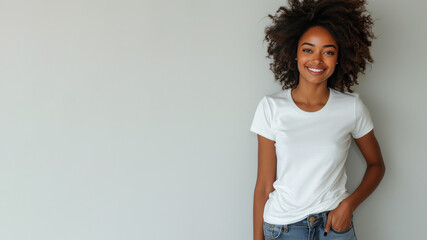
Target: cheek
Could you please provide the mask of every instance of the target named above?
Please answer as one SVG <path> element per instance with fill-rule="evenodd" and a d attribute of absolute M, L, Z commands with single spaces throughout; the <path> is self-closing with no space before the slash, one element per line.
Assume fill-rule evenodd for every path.
<path fill-rule="evenodd" d="M 330 64 L 332 70 L 335 71 L 338 66 L 337 63 L 336 59 L 335 61 L 332 62 L 331 65 Z"/>
<path fill-rule="evenodd" d="M 334 58 L 330 58 L 325 60 L 325 62 L 329 67 L 331 70 L 335 71 L 336 67 L 338 66 L 337 63 L 337 59 L 336 57 Z"/>
<path fill-rule="evenodd" d="M 303 64 L 299 61 L 298 60 L 297 65 L 298 72 L 300 72 L 305 68 L 304 65 L 305 64 Z"/>
<path fill-rule="evenodd" d="M 298 69 L 300 72 L 303 68 L 304 70 L 304 63 L 306 63 L 307 59 L 304 58 L 304 56 L 297 56 L 297 61 L 296 61 Z"/>

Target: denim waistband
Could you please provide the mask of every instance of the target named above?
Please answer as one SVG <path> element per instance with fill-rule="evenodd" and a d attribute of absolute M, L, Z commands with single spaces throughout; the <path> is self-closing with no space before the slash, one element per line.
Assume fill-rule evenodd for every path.
<path fill-rule="evenodd" d="M 287 229 L 289 225 L 300 225 L 307 226 L 310 228 L 316 227 L 317 226 L 321 224 L 325 227 L 327 220 L 327 216 L 330 211 L 324 211 L 324 212 L 313 214 L 308 215 L 307 217 L 302 220 L 291 224 L 285 225 L 283 225 L 284 229 L 288 230 Z"/>

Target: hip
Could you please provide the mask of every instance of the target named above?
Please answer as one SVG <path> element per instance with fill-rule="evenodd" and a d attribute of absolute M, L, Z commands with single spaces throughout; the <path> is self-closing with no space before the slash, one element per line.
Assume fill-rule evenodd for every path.
<path fill-rule="evenodd" d="M 330 231 L 328 232 L 327 236 L 324 236 L 324 229 L 326 224 L 329 211 L 319 213 L 315 214 L 311 214 L 302 220 L 291 224 L 282 225 L 278 224 L 271 224 L 265 221 L 263 227 L 264 232 L 265 240 L 298 240 L 302 239 L 319 240 L 356 240 L 356 237 L 352 218 L 350 225 L 346 230 L 340 231 L 335 230 L 331 227 Z"/>

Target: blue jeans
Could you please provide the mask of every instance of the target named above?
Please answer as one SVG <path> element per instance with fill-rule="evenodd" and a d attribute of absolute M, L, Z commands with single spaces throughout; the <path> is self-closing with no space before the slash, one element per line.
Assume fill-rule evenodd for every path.
<path fill-rule="evenodd" d="M 324 228 L 326 224 L 329 211 L 324 212 L 310 215 L 305 219 L 298 222 L 286 225 L 278 225 L 272 224 L 265 222 L 263 227 L 264 231 L 265 240 L 273 240 L 271 239 L 280 240 L 357 240 L 354 229 L 352 220 L 348 229 L 343 231 L 339 231 L 335 230 L 331 227 L 329 232 L 328 232 L 327 236 L 324 236 Z"/>

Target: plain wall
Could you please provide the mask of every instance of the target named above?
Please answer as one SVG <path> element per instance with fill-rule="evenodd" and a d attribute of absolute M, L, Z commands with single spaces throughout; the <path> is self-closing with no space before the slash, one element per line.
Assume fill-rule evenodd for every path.
<path fill-rule="evenodd" d="M 0 238 L 9 240 L 98 239 L 177 239 L 252 239 L 252 201 L 257 169 L 257 138 L 249 129 L 257 104 L 264 95 L 281 91 L 281 86 L 275 82 L 265 55 L 264 29 L 270 22 L 268 16 L 286 1 L 200 0 L 161 1 L 149 0 L 96 1 L 91 0 L 57 1 L 0 0 Z M 360 78 L 360 86 L 356 88 L 371 112 L 387 169 L 386 175 L 378 188 L 353 214 L 358 240 L 384 240 L 419 239 L 424 232 L 423 219 L 427 212 L 425 135 L 427 131 L 426 82 L 426 1 L 371 0 L 368 9 L 376 20 L 374 31 L 377 36 L 371 51 L 376 62 Z M 361 181 L 366 163 L 353 143 L 348 160 L 349 189 L 353 191 Z"/>

